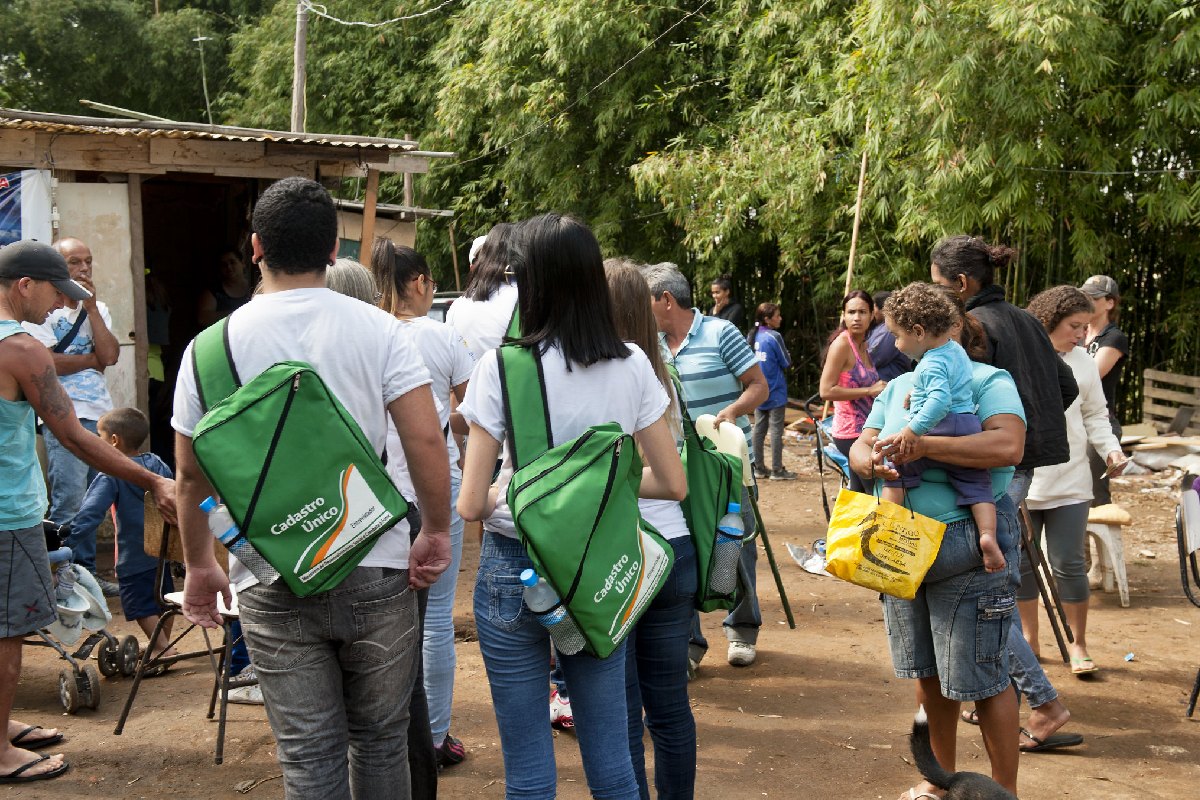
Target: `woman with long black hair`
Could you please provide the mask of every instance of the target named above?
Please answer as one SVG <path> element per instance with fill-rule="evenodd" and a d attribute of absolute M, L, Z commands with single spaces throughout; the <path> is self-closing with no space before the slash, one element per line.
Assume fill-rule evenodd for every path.
<path fill-rule="evenodd" d="M 643 351 L 622 341 L 616 330 L 598 243 L 588 228 L 577 220 L 557 214 L 545 214 L 522 223 L 511 263 L 517 286 L 521 336 L 515 343 L 531 349 L 540 362 L 553 446 L 572 440 L 593 425 L 614 421 L 634 437 L 646 461 L 641 488 L 642 497 L 682 500 L 686 493 L 686 479 L 666 416 L 669 400 Z M 470 438 L 458 507 L 464 519 L 485 521 L 474 600 L 477 630 L 501 738 L 507 797 L 554 798 L 557 789 L 552 732 L 546 723 L 548 631 L 523 604 L 520 573 L 533 565 L 517 535 L 505 494 L 513 473 L 496 349 L 481 356 L 460 411 L 470 424 Z M 557 656 L 568 683 L 584 770 L 593 796 L 609 798 L 639 798 L 630 758 L 625 697 L 625 645 L 603 660 L 582 653 Z M 505 456 L 498 479 L 493 486 L 492 474 L 503 443 Z M 564 537 L 574 521 L 563 518 Z"/>

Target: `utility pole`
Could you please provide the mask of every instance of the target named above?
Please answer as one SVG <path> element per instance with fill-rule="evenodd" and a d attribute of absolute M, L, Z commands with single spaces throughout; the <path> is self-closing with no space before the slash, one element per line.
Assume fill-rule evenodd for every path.
<path fill-rule="evenodd" d="M 308 8 L 306 0 L 297 0 L 296 21 L 296 30 L 294 48 L 294 66 L 291 117 L 291 132 L 303 132 L 305 128 L 306 107 L 305 102 L 306 67 L 306 46 L 308 15 Z"/>
<path fill-rule="evenodd" d="M 200 52 L 200 57 L 202 72 L 202 85 L 209 125 L 213 124 L 210 101 L 207 86 L 205 61 L 204 57 L 203 42 L 209 40 L 209 37 L 202 36 L 197 29 L 197 36 L 192 40 L 198 44 Z"/>

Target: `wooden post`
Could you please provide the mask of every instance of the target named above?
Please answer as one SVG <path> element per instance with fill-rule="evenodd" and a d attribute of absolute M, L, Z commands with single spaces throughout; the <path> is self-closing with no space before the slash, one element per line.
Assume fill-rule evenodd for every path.
<path fill-rule="evenodd" d="M 449 225 L 449 237 L 451 249 L 452 261 L 454 272 L 456 291 L 462 291 L 461 281 L 459 267 L 455 234 L 455 228 L 456 220 L 452 219 Z"/>
<path fill-rule="evenodd" d="M 379 171 L 375 169 L 368 169 L 366 192 L 364 203 L 359 259 L 360 263 L 368 263 L 373 245 L 376 216 L 376 209 L 379 180 Z"/>
<path fill-rule="evenodd" d="M 133 293 L 134 336 L 134 371 L 136 406 L 149 417 L 148 372 L 147 362 L 149 346 L 145 271 L 143 205 L 142 200 L 142 175 L 134 173 L 128 175 L 128 194 L 130 229 L 130 265 Z"/>
<path fill-rule="evenodd" d="M 295 132 L 301 132 L 305 131 L 306 103 L 305 93 L 306 77 L 306 63 L 307 13 L 307 6 L 304 0 L 297 0 L 296 21 L 296 29 L 294 45 L 294 62 L 291 119 L 291 130 Z"/>
<path fill-rule="evenodd" d="M 861 159 L 860 174 L 857 189 L 847 275 L 845 286 L 844 296 L 849 294 L 852 286 L 854 267 L 861 217 L 861 211 L 868 157 L 865 138 L 869 128 L 869 121 L 864 134 L 863 154 Z"/>

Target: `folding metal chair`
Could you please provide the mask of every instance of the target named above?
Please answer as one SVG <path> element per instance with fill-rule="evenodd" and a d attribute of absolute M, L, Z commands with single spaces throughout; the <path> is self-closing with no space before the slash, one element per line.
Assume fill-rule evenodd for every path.
<path fill-rule="evenodd" d="M 1200 608 L 1200 569 L 1197 555 L 1200 551 L 1200 496 L 1192 487 L 1195 475 L 1184 475 L 1176 517 L 1176 528 L 1180 565 L 1181 581 L 1185 595 L 1192 604 Z M 1200 669 L 1198 669 L 1189 700 L 1186 714 L 1189 718 L 1193 716 L 1200 693 Z"/>
<path fill-rule="evenodd" d="M 165 571 L 171 568 L 171 563 L 183 563 L 183 554 L 179 531 L 164 521 L 148 492 L 146 498 L 146 549 L 157 557 L 156 584 L 161 615 L 150 639 L 151 644 L 143 652 L 135 672 L 132 686 L 114 731 L 114 735 L 121 735 L 143 679 L 150 670 L 164 669 L 180 661 L 198 658 L 207 658 L 213 670 L 214 682 L 206 718 L 211 720 L 217 715 L 218 727 L 214 763 L 222 764 L 229 688 L 254 684 L 256 680 L 238 680 L 231 677 L 229 653 L 234 643 L 229 624 L 238 618 L 237 599 L 234 593 L 232 608 L 227 608 L 222 598 L 218 597 L 218 610 L 225 620 L 220 643 L 214 646 L 206 629 L 200 628 L 205 640 L 205 649 L 178 653 L 172 656 L 152 655 L 152 647 L 165 627 L 177 617 L 186 622 L 182 612 L 182 592 L 162 593 L 162 579 Z M 167 649 L 172 649 L 197 626 L 188 622 L 171 640 Z M 219 547 L 219 555 L 224 558 L 224 549 Z"/>

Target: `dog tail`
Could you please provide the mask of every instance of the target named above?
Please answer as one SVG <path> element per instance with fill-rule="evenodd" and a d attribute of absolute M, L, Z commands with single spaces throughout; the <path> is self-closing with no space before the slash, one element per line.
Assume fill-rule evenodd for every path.
<path fill-rule="evenodd" d="M 917 767 L 922 776 L 931 783 L 941 789 L 948 789 L 953 776 L 940 765 L 931 747 L 928 720 L 922 707 L 915 716 L 910 739 L 910 748 Z"/>

